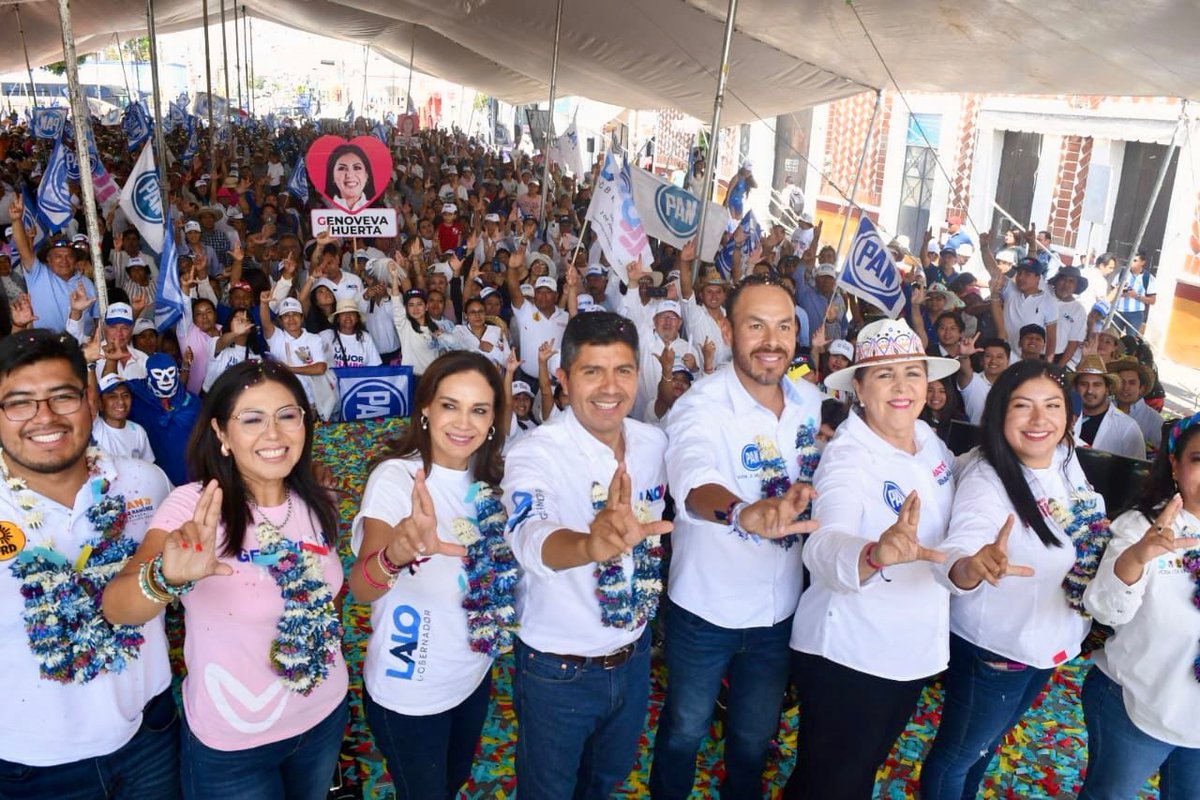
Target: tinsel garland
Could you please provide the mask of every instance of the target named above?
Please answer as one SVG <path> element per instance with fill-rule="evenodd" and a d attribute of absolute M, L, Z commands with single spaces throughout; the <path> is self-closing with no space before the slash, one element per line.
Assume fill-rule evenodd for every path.
<path fill-rule="evenodd" d="M 1102 556 L 1111 538 L 1110 523 L 1099 505 L 1099 495 L 1090 491 L 1074 495 L 1069 507 L 1060 501 L 1054 500 L 1049 501 L 1050 515 L 1074 545 L 1076 557 L 1073 565 L 1064 578 L 1062 585 L 1069 606 L 1083 617 L 1091 618 L 1083 605 L 1083 595 L 1096 573 Z"/>
<path fill-rule="evenodd" d="M 784 496 L 794 483 L 787 475 L 786 464 L 773 441 L 763 436 L 758 436 L 754 438 L 760 459 L 762 498 L 770 498 Z M 816 430 L 812 425 L 802 424 L 797 431 L 796 442 L 798 469 L 797 482 L 811 484 L 820 459 L 820 452 L 816 445 Z M 795 545 L 801 537 L 794 534 L 773 540 L 774 544 L 786 550 Z M 811 510 L 807 509 L 796 517 L 795 522 L 811 519 Z M 738 529 L 739 537 L 757 541 L 760 537 Z"/>
<path fill-rule="evenodd" d="M 652 619 L 656 613 L 662 588 L 661 567 L 663 551 L 659 534 L 645 538 L 633 548 L 634 569 L 632 581 L 628 579 L 620 556 L 596 565 L 594 572 L 597 583 L 597 596 L 603 626 L 624 629 L 635 629 L 644 625 Z M 592 507 L 598 513 L 607 505 L 607 488 L 595 481 L 592 487 Z M 652 521 L 648 502 L 640 501 L 634 504 L 634 512 L 640 522 L 647 523 Z"/>
<path fill-rule="evenodd" d="M 1193 603 L 1200 611 L 1200 547 L 1185 552 L 1182 557 L 1182 562 L 1194 582 L 1195 588 L 1193 594 Z M 1196 679 L 1200 682 L 1200 653 L 1193 662 L 1193 673 Z M 1195 535 L 1192 531 L 1185 529 L 1184 536 L 1190 536 Z"/>
<path fill-rule="evenodd" d="M 467 581 L 467 590 L 462 601 L 462 608 L 466 611 L 470 646 L 472 650 L 495 658 L 512 649 L 514 635 L 517 628 L 514 591 L 519 578 L 517 562 L 505 538 L 507 513 L 491 487 L 482 481 L 471 485 L 465 501 L 475 507 L 475 519 L 457 518 L 451 525 L 457 539 L 468 551 L 463 563 Z"/>

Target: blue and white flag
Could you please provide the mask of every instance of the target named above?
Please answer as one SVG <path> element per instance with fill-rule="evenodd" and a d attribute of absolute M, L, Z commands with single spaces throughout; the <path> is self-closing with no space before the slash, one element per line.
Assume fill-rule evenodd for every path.
<path fill-rule="evenodd" d="M 398 416 L 409 416 L 412 405 L 413 378 L 411 367 L 380 366 L 376 367 L 338 367 L 333 370 L 336 376 L 341 406 L 341 418 L 346 421 Z"/>
<path fill-rule="evenodd" d="M 74 150 L 71 146 L 64 149 L 64 156 L 67 163 L 67 176 L 69 181 L 79 181 L 81 177 L 78 160 Z"/>
<path fill-rule="evenodd" d="M 188 301 L 183 293 L 179 274 L 177 246 L 169 217 L 158 233 L 163 242 L 158 275 L 155 308 L 155 324 L 158 332 L 165 332 L 174 326 L 183 315 Z"/>
<path fill-rule="evenodd" d="M 760 247 L 762 236 L 762 231 L 754 216 L 753 211 L 747 211 L 737 226 L 745 233 L 745 238 L 741 247 L 743 275 L 748 273 L 750 266 L 746 262 L 748 256 Z M 717 254 L 714 264 L 724 279 L 729 279 L 732 273 L 734 252 L 737 248 L 736 239 L 731 235 L 725 244 Z"/>
<path fill-rule="evenodd" d="M 54 140 L 60 137 L 64 129 L 68 111 L 64 108 L 33 108 L 32 113 L 32 131 L 35 137 L 45 139 Z"/>
<path fill-rule="evenodd" d="M 898 317 L 904 306 L 901 276 L 882 238 L 869 217 L 863 214 L 837 283 L 842 289 L 883 310 L 893 319 Z"/>
<path fill-rule="evenodd" d="M 203 92 L 198 92 L 194 105 L 194 114 L 199 117 L 205 118 L 209 115 L 210 109 L 215 120 L 224 118 L 227 112 L 228 106 L 228 102 L 225 98 Z"/>
<path fill-rule="evenodd" d="M 309 196 L 309 184 L 303 157 L 299 157 L 289 179 L 287 186 L 288 193 L 299 200 L 303 203 L 307 203 Z"/>
<path fill-rule="evenodd" d="M 386 145 L 389 140 L 386 126 L 381 121 L 374 126 L 372 134 Z"/>
<path fill-rule="evenodd" d="M 130 152 L 134 152 L 151 137 L 151 123 L 148 114 L 140 102 L 132 103 L 127 107 L 121 124 L 127 136 L 127 147 Z"/>
<path fill-rule="evenodd" d="M 169 103 L 169 112 L 164 125 L 164 132 L 168 133 L 176 127 L 185 125 L 187 116 L 186 105 L 173 101 Z"/>
<path fill-rule="evenodd" d="M 121 124 L 122 120 L 120 110 L 116 108 L 112 108 L 102 116 L 99 118 L 100 124 L 106 127 L 115 127 Z"/>
<path fill-rule="evenodd" d="M 145 243 L 156 252 L 162 252 L 164 235 L 163 231 L 164 219 L 162 201 L 152 145 L 147 142 L 120 194 L 120 206 L 126 217 L 137 229 Z"/>
<path fill-rule="evenodd" d="M 22 191 L 24 209 L 22 217 L 22 222 L 33 244 L 33 250 L 39 249 L 44 242 L 46 235 L 45 227 L 41 224 L 38 218 L 36 201 L 27 186 Z M 23 265 L 29 268 L 33 265 Z"/>
<path fill-rule="evenodd" d="M 194 116 L 187 117 L 187 126 L 189 130 L 189 134 L 181 160 L 185 166 L 190 165 L 197 155 L 199 151 L 199 140 Z"/>
<path fill-rule="evenodd" d="M 620 164 L 610 151 L 600 172 L 586 215 L 599 244 L 614 272 L 623 283 L 628 283 L 628 264 L 640 260 L 643 268 L 648 268 L 653 260 L 648 238 L 633 198 L 632 181 L 628 164 Z"/>
<path fill-rule="evenodd" d="M 37 217 L 48 233 L 65 229 L 74 214 L 68 183 L 68 164 L 65 143 L 60 139 L 56 144 L 43 173 L 37 196 Z"/>

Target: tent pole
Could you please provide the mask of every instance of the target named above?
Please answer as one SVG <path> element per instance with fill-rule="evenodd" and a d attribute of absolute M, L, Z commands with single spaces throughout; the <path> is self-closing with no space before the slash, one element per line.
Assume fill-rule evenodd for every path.
<path fill-rule="evenodd" d="M 30 83 L 30 89 L 34 107 L 39 108 L 37 96 L 37 92 L 29 57 L 27 47 L 20 15 L 20 4 L 16 3 L 13 7 L 15 12 L 19 35 L 21 42 Z"/>
<path fill-rule="evenodd" d="M 240 112 L 243 108 L 242 75 L 242 59 L 241 38 L 238 20 L 238 10 L 236 1 L 232 9 L 233 15 L 233 23 L 235 43 L 235 78 L 238 100 L 238 108 Z"/>
<path fill-rule="evenodd" d="M 154 11 L 154 0 L 147 0 L 147 22 L 151 65 L 152 97 L 154 105 L 154 132 L 162 209 L 165 215 L 168 203 L 168 186 L 166 176 L 167 154 L 161 105 L 159 74 L 158 68 L 159 64 L 156 40 L 156 25 Z"/>
<path fill-rule="evenodd" d="M 414 23 L 411 30 L 412 31 L 410 46 L 409 71 L 406 92 L 406 102 L 404 112 L 406 114 L 410 113 L 410 109 L 414 112 L 416 111 L 411 94 L 412 90 L 415 52 L 416 28 L 416 24 Z"/>
<path fill-rule="evenodd" d="M 856 172 L 855 179 L 850 191 L 835 257 L 835 265 L 841 264 L 841 254 L 851 217 L 856 204 L 855 196 L 859 187 L 867 156 L 871 145 L 871 141 L 879 113 L 881 109 L 883 97 L 881 89 L 877 89 L 875 107 L 868 127 Z"/>
<path fill-rule="evenodd" d="M 220 0 L 221 38 L 224 80 L 225 118 L 223 124 L 228 134 L 232 134 L 230 130 L 231 116 L 229 110 L 230 91 L 227 44 L 227 28 L 226 23 L 225 0 Z M 236 152 L 233 148 L 236 146 L 231 135 L 229 143 L 231 156 Z"/>
<path fill-rule="evenodd" d="M 69 0 L 58 0 L 57 4 L 61 30 L 71 112 L 75 129 L 76 155 L 80 173 L 80 185 L 83 196 L 83 205 L 93 269 L 93 278 L 97 294 L 97 309 L 102 320 L 108 304 L 103 262 L 101 252 L 101 236 L 96 205 L 88 133 L 90 118 L 80 87 L 75 40 L 72 27 Z"/>
<path fill-rule="evenodd" d="M 114 33 L 118 52 L 119 61 L 121 66 L 125 88 L 127 93 L 127 100 L 131 100 L 133 96 L 131 90 L 126 69 L 123 48 L 120 38 L 119 33 Z"/>
<path fill-rule="evenodd" d="M 1164 182 L 1171 162 L 1179 149 L 1179 134 L 1186 124 L 1187 100 L 1183 99 L 1180 115 L 1171 140 L 1157 174 L 1150 198 L 1147 204 L 1130 253 L 1130 258 L 1120 270 L 1118 282 L 1116 284 L 1117 296 L 1113 301 L 1104 322 L 1104 327 L 1108 328 L 1117 312 L 1117 306 L 1130 272 L 1129 264 L 1140 248 Z M 1140 331 L 1135 332 L 1140 338 Z M 1145 268 L 1149 268 L 1148 263 Z"/>
<path fill-rule="evenodd" d="M 253 81 L 254 77 L 253 60 L 253 50 L 251 38 L 250 24 L 250 20 L 246 6 L 242 5 L 242 12 L 244 40 L 244 45 L 246 52 L 247 76 L 247 98 L 249 105 L 250 113 L 254 115 L 254 92 Z"/>
<path fill-rule="evenodd" d="M 720 121 L 728 77 L 730 53 L 738 4 L 738 0 L 729 0 L 725 25 L 720 63 L 706 161 L 705 179 L 701 196 L 699 224 L 697 231 L 697 247 L 701 246 L 704 239 L 704 230 L 707 207 L 712 195 L 720 143 Z M 698 277 L 701 263 L 706 255 L 699 252 L 692 265 L 694 282 Z"/>
<path fill-rule="evenodd" d="M 370 47 L 369 44 L 364 46 L 364 63 L 363 78 L 361 102 L 360 107 L 362 115 L 366 116 L 366 107 L 368 91 L 368 75 L 369 67 Z"/>
<path fill-rule="evenodd" d="M 211 66 L 210 42 L 208 8 L 208 0 L 202 0 L 202 7 L 204 36 L 206 85 L 208 98 L 208 126 L 209 148 L 209 172 L 215 171 L 216 162 L 216 140 L 214 127 Z M 215 192 L 209 196 L 215 198 Z"/>
<path fill-rule="evenodd" d="M 549 117 L 543 151 L 544 164 L 543 169 L 542 192 L 539 220 L 539 229 L 544 226 L 547 214 L 547 206 L 549 194 L 550 161 L 549 154 L 552 139 L 554 135 L 554 106 L 556 97 L 558 60 L 563 12 L 563 0 L 558 0 L 557 5 L 550 82 L 549 105 Z"/>

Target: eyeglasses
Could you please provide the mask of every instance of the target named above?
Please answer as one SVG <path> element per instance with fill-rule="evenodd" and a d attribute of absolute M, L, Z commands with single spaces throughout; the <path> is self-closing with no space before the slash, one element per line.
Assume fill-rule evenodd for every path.
<path fill-rule="evenodd" d="M 61 391 L 47 398 L 38 399 L 30 398 L 23 398 L 8 400 L 0 403 L 0 409 L 8 420 L 15 422 L 27 421 L 36 417 L 41 404 L 45 403 L 53 414 L 60 416 L 67 416 L 76 412 L 80 409 L 85 391 L 82 389 Z"/>
<path fill-rule="evenodd" d="M 295 405 L 281 407 L 273 414 L 258 410 L 248 410 L 232 416 L 246 432 L 255 436 L 267 432 L 272 417 L 280 430 L 286 432 L 295 432 L 303 429 L 305 414 L 305 409 Z"/>

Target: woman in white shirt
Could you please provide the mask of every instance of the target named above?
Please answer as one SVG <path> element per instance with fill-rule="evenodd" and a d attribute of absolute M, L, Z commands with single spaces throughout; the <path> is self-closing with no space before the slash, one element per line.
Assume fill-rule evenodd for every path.
<path fill-rule="evenodd" d="M 511 349 L 505 339 L 503 330 L 487 321 L 484 303 L 476 296 L 465 301 L 463 308 L 464 323 L 459 324 L 454 330 L 454 338 L 466 349 L 471 349 L 481 353 L 494 363 L 498 369 L 503 369 L 508 360 Z"/>
<path fill-rule="evenodd" d="M 1087 776 L 1079 797 L 1084 800 L 1134 797 L 1156 771 L 1160 771 L 1160 792 L 1163 800 L 1200 797 L 1200 554 L 1200 417 L 1200 413 L 1175 424 L 1154 462 L 1137 507 L 1113 521 L 1111 543 L 1083 599 L 1087 609 L 1099 622 L 1115 627 L 1116 633 L 1099 653 L 1083 687 L 1082 698 L 1089 743 Z"/>
<path fill-rule="evenodd" d="M 504 389 L 497 369 L 481 354 L 455 350 L 434 361 L 418 384 L 414 404 L 420 420 L 369 477 L 360 512 L 353 524 L 352 544 L 358 556 L 349 576 L 354 597 L 372 604 L 372 628 L 364 668 L 364 703 L 373 735 L 383 754 L 400 798 L 417 800 L 453 798 L 469 776 L 473 755 L 488 710 L 492 659 L 511 648 L 515 617 L 513 591 L 517 578 L 516 563 L 503 537 L 507 516 L 494 490 L 501 479 L 503 434 L 498 433 L 495 420 L 504 407 Z"/>
<path fill-rule="evenodd" d="M 438 329 L 431 319 L 427 309 L 425 291 L 418 289 L 410 289 L 402 293 L 403 304 L 395 304 L 393 321 L 401 343 L 401 364 L 412 367 L 414 376 L 419 378 L 438 355 L 437 344 Z M 393 295 L 400 295 L 398 277 L 393 274 Z"/>
<path fill-rule="evenodd" d="M 325 342 L 334 367 L 369 367 L 382 365 L 382 360 L 371 334 L 366 330 L 358 301 L 353 298 L 345 298 L 338 301 L 334 312 L 331 317 L 333 327 L 319 334 Z"/>
<path fill-rule="evenodd" d="M 812 517 L 821 524 L 804 545 L 803 560 L 811 575 L 811 586 L 802 593 L 792 628 L 793 673 L 804 712 L 800 719 L 797 766 L 785 789 L 785 798 L 820 798 L 824 800 L 861 800 L 872 796 L 876 770 L 908 722 L 928 678 L 946 668 L 950 585 L 937 565 L 945 558 L 937 549 L 945 538 L 954 490 L 953 454 L 918 416 L 926 400 L 928 381 L 954 374 L 958 361 L 926 355 L 917 334 L 902 320 L 881 320 L 865 327 L 858 340 L 855 365 L 829 375 L 826 385 L 841 391 L 853 390 L 859 404 L 825 449 L 815 476 L 816 499 Z"/>
<path fill-rule="evenodd" d="M 975 797 L 994 752 L 1043 689 L 1057 666 L 1077 656 L 1091 626 L 1082 604 L 1082 592 L 1107 539 L 1104 499 L 1092 490 L 1074 453 L 1068 425 L 1070 401 L 1061 369 L 1042 361 L 1023 360 L 1005 370 L 990 391 L 982 420 L 983 443 L 960 461 L 949 535 L 941 545 L 949 578 L 964 594 L 950 597 L 950 659 L 940 728 L 920 775 L 923 800 L 956 800 Z M 1078 540 L 1082 552 L 1094 553 L 1091 571 L 1076 559 Z"/>

